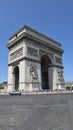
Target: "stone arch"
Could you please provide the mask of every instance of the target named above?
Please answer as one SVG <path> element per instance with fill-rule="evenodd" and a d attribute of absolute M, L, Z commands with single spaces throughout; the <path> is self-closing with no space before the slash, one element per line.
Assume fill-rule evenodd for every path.
<path fill-rule="evenodd" d="M 47 90 L 50 89 L 49 83 L 50 85 L 49 81 L 50 83 L 49 78 L 49 68 L 51 67 L 52 63 L 52 62 L 49 56 L 47 55 L 42 55 L 41 60 L 41 74 L 42 84 L 42 88 L 43 90 Z"/>
<path fill-rule="evenodd" d="M 14 74 L 14 86 L 15 90 L 19 90 L 19 67 L 17 66 L 15 67 L 14 68 L 14 72 L 13 70 Z"/>

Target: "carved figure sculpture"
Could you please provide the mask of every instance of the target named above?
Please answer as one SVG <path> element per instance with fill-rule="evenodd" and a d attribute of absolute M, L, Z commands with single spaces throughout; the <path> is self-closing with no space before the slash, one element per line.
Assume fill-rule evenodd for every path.
<path fill-rule="evenodd" d="M 38 77 L 36 67 L 34 64 L 31 64 L 30 67 L 30 81 L 37 81 L 38 79 Z"/>
<path fill-rule="evenodd" d="M 58 72 L 58 79 L 60 82 L 64 82 L 63 72 L 64 71 L 60 70 Z"/>

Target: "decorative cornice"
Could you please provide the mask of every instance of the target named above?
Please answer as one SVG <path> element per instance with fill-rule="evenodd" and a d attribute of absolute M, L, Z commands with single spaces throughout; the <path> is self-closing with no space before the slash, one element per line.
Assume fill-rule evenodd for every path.
<path fill-rule="evenodd" d="M 25 57 L 22 58 L 17 60 L 16 60 L 8 64 L 8 66 L 18 64 L 20 61 L 25 60 L 31 61 L 34 62 L 41 63 L 39 60 L 31 58 Z"/>
<path fill-rule="evenodd" d="M 52 64 L 51 66 L 59 68 L 63 68 L 61 69 L 65 68 L 61 65 L 58 65 Z"/>
<path fill-rule="evenodd" d="M 26 37 L 31 39 L 39 43 L 49 47 L 58 51 L 62 52 L 63 54 L 64 50 L 61 49 L 48 43 L 35 37 L 26 33 L 25 34 Z"/>
<path fill-rule="evenodd" d="M 25 33 L 24 33 L 18 37 L 7 45 L 8 48 L 10 48 L 16 44 L 16 43 L 20 41 L 25 37 Z"/>
<path fill-rule="evenodd" d="M 19 59 L 8 64 L 8 66 L 12 65 L 19 64 L 20 61 L 25 60 L 32 61 L 33 62 L 40 63 L 41 65 L 41 61 L 36 59 L 26 57 L 22 57 L 24 58 Z M 63 68 L 61 69 L 65 68 L 61 65 L 51 64 L 50 65 L 49 67 L 52 67 Z"/>
<path fill-rule="evenodd" d="M 24 26 L 11 36 L 9 39 L 10 40 L 19 33 L 24 30 L 24 29 L 29 30 L 45 38 L 51 41 L 56 43 L 57 44 L 61 46 L 61 44 L 55 40 L 54 40 L 51 38 L 43 34 L 38 31 L 37 31 L 34 29 L 33 29 L 30 27 L 26 25 L 24 25 Z"/>
<path fill-rule="evenodd" d="M 15 44 L 19 41 L 20 41 L 24 38 L 28 38 L 33 40 L 39 43 L 49 47 L 52 49 L 56 50 L 61 53 L 63 53 L 65 51 L 59 48 L 49 44 L 49 43 L 43 41 L 33 36 L 28 34 L 29 33 L 24 33 L 22 34 L 13 41 L 7 45 L 8 48 L 12 48 L 11 47 L 15 45 L 13 44 Z"/>

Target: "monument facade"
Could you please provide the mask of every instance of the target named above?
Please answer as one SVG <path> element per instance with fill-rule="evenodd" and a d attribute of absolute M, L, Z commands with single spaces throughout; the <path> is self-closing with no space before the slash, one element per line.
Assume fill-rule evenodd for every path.
<path fill-rule="evenodd" d="M 31 28 L 25 25 L 23 28 L 22 28 L 11 37 L 10 36 L 9 43 L 7 46 L 9 50 L 8 70 L 8 91 L 15 90 L 17 90 L 25 92 L 33 91 L 46 90 L 51 90 L 62 89 L 63 87 L 64 80 L 63 75 L 63 70 L 62 57 L 63 51 L 61 47 L 61 44 L 46 36 Z"/>

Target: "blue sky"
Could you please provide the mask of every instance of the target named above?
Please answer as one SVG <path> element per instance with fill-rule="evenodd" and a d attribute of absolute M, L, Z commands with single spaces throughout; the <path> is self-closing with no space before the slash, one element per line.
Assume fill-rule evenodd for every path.
<path fill-rule="evenodd" d="M 11 35 L 20 29 L 23 25 L 27 25 L 50 37 L 59 42 L 62 44 L 62 48 L 64 51 L 63 57 L 64 73 L 64 79 L 67 81 L 73 81 L 73 0 L 0 0 L 0 82 L 7 81 L 8 79 L 8 50 L 6 46 L 8 44 L 8 40 Z"/>

